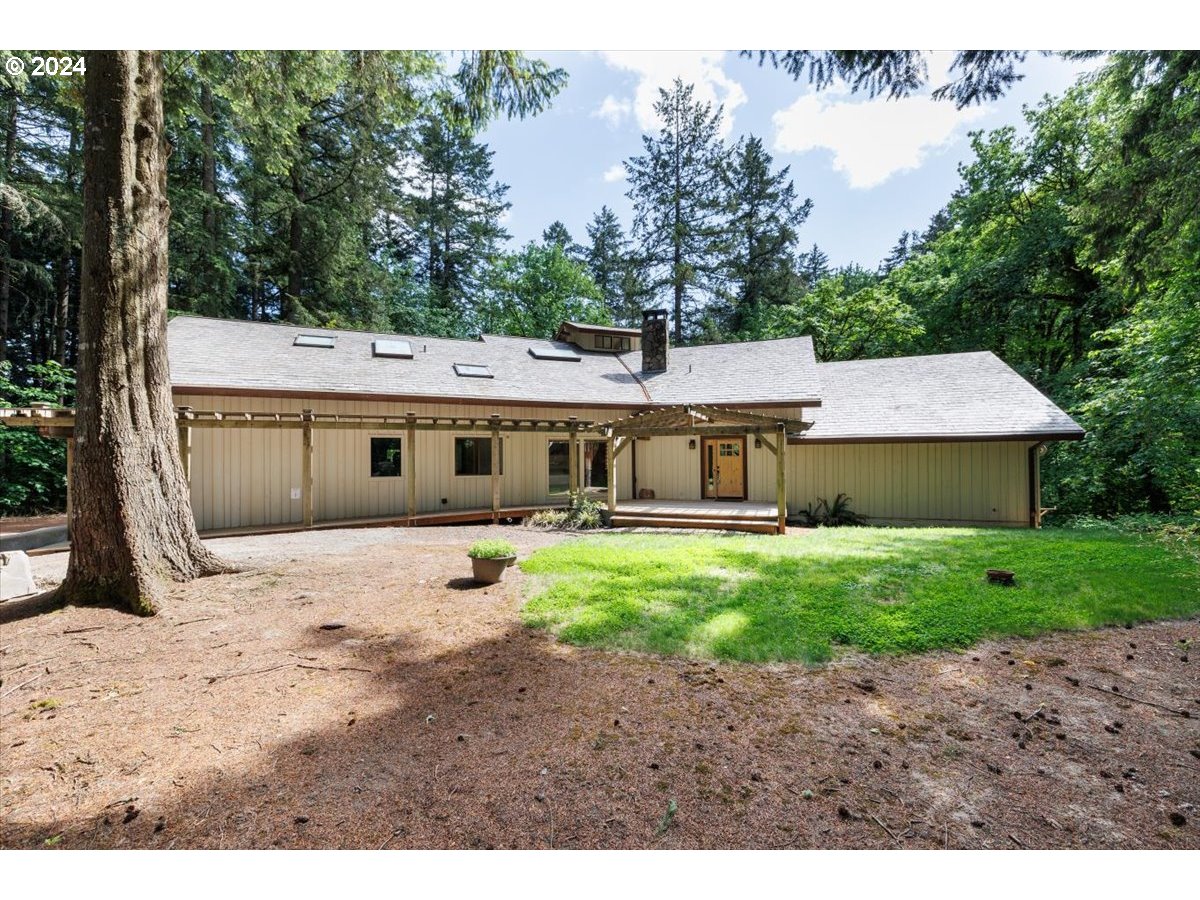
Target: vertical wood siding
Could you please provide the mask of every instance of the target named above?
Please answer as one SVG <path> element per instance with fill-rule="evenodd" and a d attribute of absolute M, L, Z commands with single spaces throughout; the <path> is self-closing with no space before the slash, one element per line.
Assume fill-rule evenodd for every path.
<path fill-rule="evenodd" d="M 792 513 L 823 497 L 833 500 L 839 492 L 850 496 L 852 509 L 879 522 L 970 523 L 1023 526 L 1029 522 L 1026 442 L 966 442 L 882 444 L 790 445 L 787 450 L 788 506 Z M 301 486 L 301 431 L 197 428 L 193 430 L 192 504 L 200 530 L 299 523 L 302 519 L 301 502 L 290 494 Z M 314 510 L 317 521 L 405 515 L 407 477 L 375 478 L 370 477 L 370 436 L 407 437 L 405 432 L 317 430 L 314 435 Z M 199 396 L 177 394 L 176 404 L 217 411 L 280 411 L 399 416 L 411 410 L 421 416 L 482 417 L 494 412 L 504 417 L 570 417 L 602 421 L 628 414 L 619 410 L 545 409 L 343 400 Z M 658 498 L 695 500 L 701 497 L 700 440 L 689 450 L 687 436 L 643 439 L 617 459 L 618 499 L 633 497 L 632 471 L 635 452 L 639 488 L 652 488 Z M 418 513 L 491 506 L 489 476 L 454 476 L 454 432 L 416 432 Z M 533 433 L 503 435 L 502 505 L 534 505 L 560 498 L 549 495 L 549 443 L 556 435 Z M 747 437 L 747 499 L 763 503 L 775 502 L 775 458 L 765 447 L 755 448 L 753 435 Z M 486 432 L 463 432 L 462 436 L 488 437 Z M 785 414 L 800 419 L 798 408 Z"/>

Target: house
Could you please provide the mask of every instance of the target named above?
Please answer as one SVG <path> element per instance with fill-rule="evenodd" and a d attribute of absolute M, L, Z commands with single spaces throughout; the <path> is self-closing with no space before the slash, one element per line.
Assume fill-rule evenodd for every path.
<path fill-rule="evenodd" d="M 670 347 L 666 312 L 647 311 L 640 330 L 564 322 L 554 340 L 489 335 L 461 340 L 179 316 L 168 325 L 170 368 L 194 510 L 201 531 L 384 521 L 412 524 L 517 519 L 535 509 L 564 503 L 571 487 L 596 493 L 616 524 L 679 524 L 775 531 L 816 499 L 848 494 L 854 510 L 876 522 L 1037 527 L 1040 522 L 1039 451 L 1050 441 L 1080 439 L 1084 432 L 1061 410 L 990 352 L 818 364 L 810 337 L 691 347 Z"/>

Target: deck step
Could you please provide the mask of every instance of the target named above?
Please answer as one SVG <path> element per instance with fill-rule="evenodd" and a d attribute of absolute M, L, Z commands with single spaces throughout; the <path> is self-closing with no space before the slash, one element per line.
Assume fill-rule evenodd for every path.
<path fill-rule="evenodd" d="M 731 505 L 728 510 L 718 508 L 710 510 L 660 508 L 644 509 L 635 508 L 629 509 L 618 507 L 616 513 L 618 517 L 669 519 L 685 519 L 689 520 L 708 519 L 722 521 L 745 521 L 750 522 L 759 521 L 775 522 L 777 513 L 773 510 L 767 513 L 759 512 L 747 512 L 738 510 L 737 506 Z"/>
<path fill-rule="evenodd" d="M 728 518 L 696 517 L 625 514 L 619 512 L 611 520 L 613 527 L 650 527 L 723 530 L 770 534 L 777 533 L 777 522 L 773 520 L 754 518 Z"/>

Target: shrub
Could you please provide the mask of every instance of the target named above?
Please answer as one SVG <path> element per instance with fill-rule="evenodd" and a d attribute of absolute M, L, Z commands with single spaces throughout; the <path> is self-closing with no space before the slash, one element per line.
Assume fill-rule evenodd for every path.
<path fill-rule="evenodd" d="M 799 517 L 803 525 L 810 527 L 836 527 L 848 525 L 866 525 L 866 518 L 850 510 L 850 502 L 851 498 L 843 493 L 839 493 L 831 505 L 826 498 L 819 498 L 815 507 L 810 503 Z"/>
<path fill-rule="evenodd" d="M 475 559 L 501 559 L 516 556 L 517 552 L 513 544 L 507 541 L 498 539 L 486 539 L 475 542 L 468 551 L 468 557 Z"/>
<path fill-rule="evenodd" d="M 41 437 L 32 429 L 0 428 L 0 515 L 36 514 L 65 508 L 66 494 L 66 441 Z M 35 403 L 70 404 L 73 390 L 73 372 L 52 362 L 30 366 L 19 384 L 14 376 L 11 362 L 0 363 L 0 406 L 25 406 Z"/>
<path fill-rule="evenodd" d="M 598 502 L 582 492 L 571 491 L 568 507 L 563 509 L 540 510 L 525 521 L 529 527 L 559 530 L 589 530 L 598 528 L 602 526 L 601 508 Z"/>

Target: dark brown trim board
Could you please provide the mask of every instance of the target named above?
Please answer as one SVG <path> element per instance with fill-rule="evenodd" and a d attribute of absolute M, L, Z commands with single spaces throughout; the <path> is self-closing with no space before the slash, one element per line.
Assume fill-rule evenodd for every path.
<path fill-rule="evenodd" d="M 1037 442 L 1082 440 L 1086 433 L 1082 431 L 1077 432 L 1049 433 L 979 434 L 953 435 L 911 435 L 835 437 L 789 437 L 787 443 L 791 446 L 810 444 L 874 444 L 927 443 L 996 442 L 1031 441 Z"/>
<path fill-rule="evenodd" d="M 619 403 L 548 401 L 511 398 L 489 398 L 436 395 L 390 394 L 366 392 L 302 391 L 283 389 L 220 387 L 207 386 L 173 385 L 173 393 L 181 395 L 208 396 L 267 397 L 295 399 L 319 399 L 361 401 L 424 403 L 431 404 L 455 404 L 477 406 L 515 406 L 541 408 L 587 409 L 625 409 L 642 411 L 674 406 L 679 404 L 648 403 Z M 781 402 L 723 402 L 717 405 L 738 409 L 781 409 L 821 406 L 819 399 Z"/>

